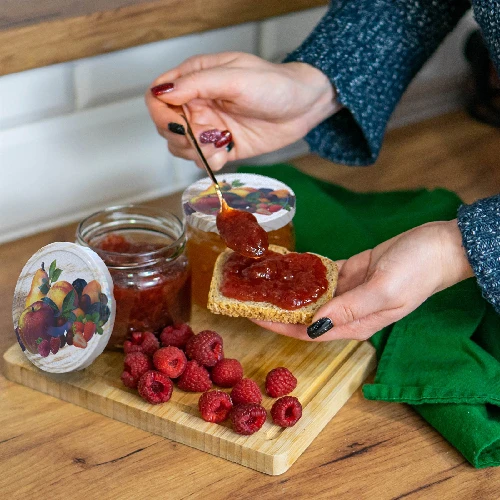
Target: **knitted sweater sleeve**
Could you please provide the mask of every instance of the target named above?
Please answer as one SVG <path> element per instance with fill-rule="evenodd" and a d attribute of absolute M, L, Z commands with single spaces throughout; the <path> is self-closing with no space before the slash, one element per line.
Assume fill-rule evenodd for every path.
<path fill-rule="evenodd" d="M 369 165 L 377 159 L 388 119 L 410 81 L 471 4 L 463 0 L 332 0 L 329 10 L 314 30 L 301 46 L 286 58 L 285 62 L 298 61 L 307 63 L 321 70 L 330 80 L 338 92 L 337 98 L 344 108 L 313 129 L 306 137 L 312 151 L 330 160 L 350 165 Z"/>
<path fill-rule="evenodd" d="M 463 244 L 483 295 L 494 307 L 496 311 L 500 314 L 500 194 L 476 202 L 470 205 L 462 205 L 458 212 L 458 224 L 462 234 Z M 474 15 L 480 27 L 493 62 L 500 73 L 500 0 L 472 0 Z"/>

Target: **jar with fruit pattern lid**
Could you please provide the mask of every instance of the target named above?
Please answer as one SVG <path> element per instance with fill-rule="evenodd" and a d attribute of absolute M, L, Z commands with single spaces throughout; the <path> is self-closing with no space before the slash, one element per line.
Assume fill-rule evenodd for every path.
<path fill-rule="evenodd" d="M 190 268 L 185 251 L 186 237 L 184 225 L 174 214 L 146 207 L 130 205 L 114 207 L 95 213 L 82 221 L 77 228 L 77 243 L 90 248 L 99 255 L 106 265 L 113 280 L 116 305 L 116 316 L 113 331 L 107 346 L 108 350 L 121 348 L 125 339 L 134 331 L 160 333 L 164 327 L 178 323 L 189 321 L 191 308 L 191 281 Z"/>
<path fill-rule="evenodd" d="M 253 213 L 262 227 L 267 231 L 270 244 L 279 245 L 291 250 L 295 250 L 295 236 L 292 219 L 295 213 L 295 195 L 291 188 L 278 180 L 263 175 L 234 173 L 232 174 L 220 174 L 216 176 L 226 201 L 230 207 Z M 220 203 L 211 180 L 206 177 L 189 186 L 183 193 L 182 204 L 186 219 L 187 241 L 187 253 L 192 271 L 192 300 L 198 305 L 206 307 L 213 270 L 218 255 L 227 248 L 219 235 L 216 225 L 216 216 L 220 208 Z"/>

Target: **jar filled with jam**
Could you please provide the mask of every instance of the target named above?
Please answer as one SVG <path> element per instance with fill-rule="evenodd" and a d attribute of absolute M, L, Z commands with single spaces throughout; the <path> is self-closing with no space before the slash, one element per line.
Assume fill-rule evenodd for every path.
<path fill-rule="evenodd" d="M 89 247 L 101 257 L 109 270 L 113 281 L 116 304 L 116 316 L 113 331 L 107 348 L 120 348 L 127 337 L 134 331 L 149 331 L 159 333 L 164 327 L 176 323 L 189 321 L 191 305 L 191 275 L 187 257 L 185 253 L 186 235 L 183 223 L 173 214 L 145 207 L 135 206 L 121 206 L 107 209 L 93 214 L 80 223 L 77 230 L 77 242 L 81 245 Z"/>
<path fill-rule="evenodd" d="M 269 244 L 279 245 L 291 250 L 295 250 L 295 235 L 292 220 L 295 213 L 295 195 L 287 185 L 273 178 L 254 174 L 226 174 L 217 176 L 224 198 L 230 207 L 252 213 L 257 218 L 258 222 L 268 233 Z M 220 207 L 219 199 L 209 178 L 203 178 L 187 188 L 183 194 L 182 203 L 187 225 L 187 252 L 192 270 L 192 300 L 199 305 L 206 308 L 213 269 L 218 255 L 227 248 L 219 235 L 216 224 L 216 217 Z"/>

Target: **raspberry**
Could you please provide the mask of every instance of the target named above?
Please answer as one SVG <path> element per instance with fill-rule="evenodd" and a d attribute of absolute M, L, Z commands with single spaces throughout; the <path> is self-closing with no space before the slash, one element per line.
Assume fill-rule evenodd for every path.
<path fill-rule="evenodd" d="M 233 406 L 230 396 L 226 393 L 218 390 L 205 392 L 200 396 L 198 405 L 201 416 L 205 421 L 218 423 L 227 419 Z"/>
<path fill-rule="evenodd" d="M 249 403 L 253 403 L 260 404 L 262 401 L 262 394 L 256 382 L 248 378 L 244 378 L 235 384 L 231 392 L 231 398 L 234 404 Z"/>
<path fill-rule="evenodd" d="M 187 364 L 187 360 L 183 351 L 178 348 L 173 346 L 164 347 L 155 352 L 153 357 L 153 361 L 155 368 L 166 375 L 171 378 L 178 378 L 184 371 Z"/>
<path fill-rule="evenodd" d="M 246 435 L 253 434 L 261 428 L 266 420 L 267 414 L 265 408 L 258 404 L 252 403 L 248 403 L 246 404 L 241 404 L 236 406 L 231 410 L 230 417 L 234 431 L 239 434 Z"/>
<path fill-rule="evenodd" d="M 232 387 L 243 378 L 243 368 L 238 360 L 226 358 L 219 361 L 212 369 L 211 374 L 212 381 L 217 385 L 221 387 Z"/>
<path fill-rule="evenodd" d="M 49 341 L 45 339 L 38 344 L 37 349 L 39 354 L 43 357 L 47 357 L 50 353 L 50 348 Z"/>
<path fill-rule="evenodd" d="M 296 424 L 302 415 L 302 405 L 296 397 L 288 396 L 284 396 L 277 400 L 276 400 L 271 409 L 271 415 L 274 423 L 282 427 L 290 427 Z"/>
<path fill-rule="evenodd" d="M 126 355 L 124 361 L 124 370 L 121 376 L 121 380 L 126 387 L 133 388 L 137 388 L 139 380 L 143 374 L 152 369 L 152 364 L 150 358 L 142 352 L 133 352 Z"/>
<path fill-rule="evenodd" d="M 158 404 L 166 402 L 171 398 L 173 387 L 172 381 L 165 375 L 159 372 L 151 370 L 143 374 L 139 380 L 138 387 L 139 395 L 148 402 L 152 404 Z"/>
<path fill-rule="evenodd" d="M 55 355 L 58 351 L 61 346 L 61 342 L 60 337 L 52 337 L 50 340 L 49 345 L 50 343 L 50 351 Z"/>
<path fill-rule="evenodd" d="M 177 324 L 173 326 L 168 326 L 164 328 L 160 336 L 161 343 L 163 347 L 174 346 L 179 348 L 184 349 L 188 340 L 195 335 L 194 334 L 193 331 L 188 324 L 183 323 L 181 324 Z"/>
<path fill-rule="evenodd" d="M 133 352 L 142 352 L 147 355 L 152 356 L 159 348 L 159 341 L 153 333 L 149 332 L 133 332 L 130 339 L 129 339 L 124 342 L 123 349 L 126 354 Z"/>
<path fill-rule="evenodd" d="M 194 360 L 192 361 L 188 361 L 185 370 L 178 380 L 178 387 L 182 390 L 190 392 L 203 392 L 209 390 L 212 385 L 208 371 Z"/>
<path fill-rule="evenodd" d="M 294 390 L 297 385 L 297 380 L 287 368 L 279 367 L 272 370 L 267 374 L 265 383 L 266 393 L 272 397 L 280 397 L 288 394 Z"/>
<path fill-rule="evenodd" d="M 189 359 L 195 360 L 200 364 L 204 366 L 211 367 L 224 357 L 223 352 L 223 341 L 219 334 L 213 331 L 205 330 L 190 338 L 186 345 L 186 353 Z"/>

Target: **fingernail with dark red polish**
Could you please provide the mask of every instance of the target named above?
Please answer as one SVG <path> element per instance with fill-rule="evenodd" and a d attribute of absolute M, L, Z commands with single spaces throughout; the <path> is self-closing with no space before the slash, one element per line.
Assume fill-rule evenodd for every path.
<path fill-rule="evenodd" d="M 150 89 L 153 95 L 158 96 L 171 92 L 174 88 L 174 83 L 165 83 L 156 86 Z"/>
<path fill-rule="evenodd" d="M 215 143 L 221 138 L 221 133 L 222 132 L 217 129 L 213 129 L 202 132 L 199 137 L 200 141 L 200 142 L 204 144 Z"/>
<path fill-rule="evenodd" d="M 232 140 L 226 147 L 226 150 L 229 154 L 234 147 L 234 143 Z"/>
<path fill-rule="evenodd" d="M 321 318 L 312 324 L 307 328 L 307 334 L 311 339 L 315 339 L 322 335 L 328 331 L 334 326 L 331 320 L 325 317 L 326 318 Z"/>
<path fill-rule="evenodd" d="M 232 143 L 232 133 L 227 130 L 221 132 L 221 136 L 219 140 L 214 144 L 216 148 L 221 148 L 227 146 L 231 141 Z"/>
<path fill-rule="evenodd" d="M 185 135 L 185 129 L 183 125 L 173 122 L 172 122 L 168 124 L 168 130 L 173 133 L 180 135 Z"/>

